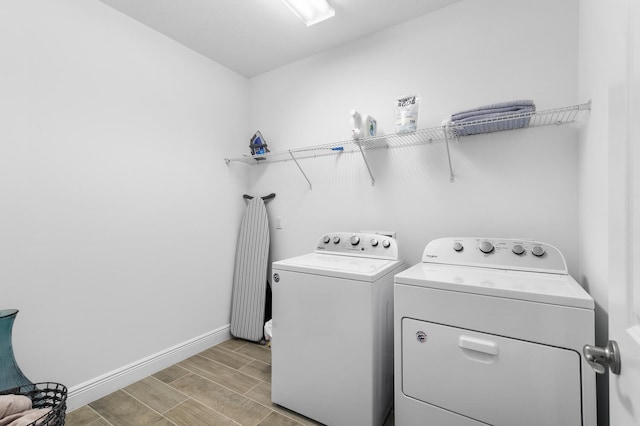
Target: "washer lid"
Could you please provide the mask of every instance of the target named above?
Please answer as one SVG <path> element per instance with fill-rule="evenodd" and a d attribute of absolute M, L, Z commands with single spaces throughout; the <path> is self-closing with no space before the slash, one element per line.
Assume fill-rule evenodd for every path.
<path fill-rule="evenodd" d="M 283 270 L 310 274 L 372 282 L 377 280 L 388 273 L 404 264 L 404 260 L 390 260 L 319 253 L 311 253 L 304 255 L 275 262 L 272 265 L 273 270 Z"/>
<path fill-rule="evenodd" d="M 590 295 L 569 275 L 565 274 L 543 273 L 464 266 L 427 263 L 420 263 L 400 273 L 395 276 L 395 283 L 430 288 L 536 302 L 587 309 L 594 309 L 594 302 Z"/>

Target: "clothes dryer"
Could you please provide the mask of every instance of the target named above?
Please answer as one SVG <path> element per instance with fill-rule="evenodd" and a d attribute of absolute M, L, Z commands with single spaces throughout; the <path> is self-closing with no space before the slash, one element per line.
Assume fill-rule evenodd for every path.
<path fill-rule="evenodd" d="M 272 353 L 272 402 L 328 425 L 382 425 L 393 403 L 393 276 L 406 267 L 398 254 L 398 244 L 395 239 L 377 234 L 347 233 L 338 232 L 324 235 L 318 242 L 313 253 L 275 262 L 272 266 L 273 324 Z"/>
<path fill-rule="evenodd" d="M 595 344 L 594 300 L 568 273 L 565 260 L 560 251 L 551 245 L 534 241 L 470 238 L 446 238 L 431 241 L 424 250 L 422 262 L 396 275 L 394 288 L 395 306 L 395 424 L 399 426 L 420 425 L 452 426 L 491 425 L 499 426 L 528 425 L 596 425 L 595 373 L 582 354 L 584 344 Z"/>

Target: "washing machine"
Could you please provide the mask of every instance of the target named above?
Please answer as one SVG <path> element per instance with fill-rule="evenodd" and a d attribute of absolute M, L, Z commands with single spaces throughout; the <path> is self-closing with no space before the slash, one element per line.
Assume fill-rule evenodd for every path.
<path fill-rule="evenodd" d="M 582 349 L 585 344 L 594 345 L 594 300 L 568 273 L 564 257 L 557 248 L 541 242 L 506 239 L 460 238 L 445 238 L 432 241 L 425 248 L 421 262 L 396 275 L 394 287 L 395 308 L 394 321 L 395 341 L 395 425 L 400 426 L 426 425 L 449 426 L 492 425 L 517 426 L 531 425 L 540 426 L 596 425 L 595 372 L 583 357 Z"/>
<path fill-rule="evenodd" d="M 393 403 L 393 276 L 405 268 L 405 263 L 399 256 L 397 239 L 377 234 L 337 232 L 321 236 L 312 253 L 272 263 L 273 325 L 272 350 L 272 402 L 327 425 L 382 425 Z"/>

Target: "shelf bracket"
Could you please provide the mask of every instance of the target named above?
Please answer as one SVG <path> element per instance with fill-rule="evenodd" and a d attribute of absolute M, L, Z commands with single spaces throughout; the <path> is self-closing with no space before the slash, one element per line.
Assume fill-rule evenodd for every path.
<path fill-rule="evenodd" d="M 375 185 L 375 179 L 370 168 L 360 142 L 356 142 L 356 144 L 358 147 L 361 153 L 362 157 L 364 161 L 369 174 L 371 178 L 372 184 L 373 185 Z"/>
<path fill-rule="evenodd" d="M 308 183 L 310 190 L 312 190 L 312 185 L 307 176 L 299 164 L 297 160 L 293 154 L 291 150 L 288 150 L 289 154 L 304 177 Z"/>
<path fill-rule="evenodd" d="M 443 126 L 443 130 L 447 155 L 448 159 L 448 163 L 450 172 L 450 182 L 455 182 L 455 177 L 453 172 L 451 159 L 449 143 L 449 127 L 450 126 L 447 125 Z"/>

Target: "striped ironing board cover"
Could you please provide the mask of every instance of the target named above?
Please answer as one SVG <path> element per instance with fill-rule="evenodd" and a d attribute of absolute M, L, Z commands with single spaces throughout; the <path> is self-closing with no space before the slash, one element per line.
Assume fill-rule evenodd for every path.
<path fill-rule="evenodd" d="M 233 281 L 230 332 L 232 336 L 255 342 L 262 340 L 264 335 L 264 321 L 269 249 L 270 241 L 267 211 L 263 200 L 259 197 L 254 197 L 249 202 L 241 223 L 237 245 Z"/>

